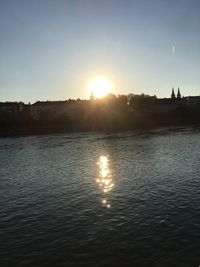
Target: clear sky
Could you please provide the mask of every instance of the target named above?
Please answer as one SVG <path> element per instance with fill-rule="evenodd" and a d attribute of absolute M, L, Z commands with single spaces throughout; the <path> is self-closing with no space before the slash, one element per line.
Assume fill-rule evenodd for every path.
<path fill-rule="evenodd" d="M 89 91 L 87 86 L 90 80 L 96 76 L 103 75 L 109 78 L 114 83 L 114 93 L 119 94 L 133 93 L 138 94 L 142 93 L 164 97 L 170 96 L 172 85 L 176 90 L 179 85 L 183 95 L 200 95 L 200 0 L 194 0 L 50 0 L 0 0 L 0 101 L 15 101 L 34 102 L 38 100 L 61 100 L 71 98 L 89 98 Z"/>

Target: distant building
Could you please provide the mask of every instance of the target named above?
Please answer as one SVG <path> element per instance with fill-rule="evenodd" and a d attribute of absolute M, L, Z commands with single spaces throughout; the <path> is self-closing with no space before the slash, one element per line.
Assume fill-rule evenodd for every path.
<path fill-rule="evenodd" d="M 171 98 L 174 99 L 176 98 L 176 97 L 173 86 L 172 88 Z M 178 87 L 177 98 L 177 99 L 180 99 L 181 97 L 180 89 Z"/>
<path fill-rule="evenodd" d="M 93 91 L 91 91 L 90 100 L 90 101 L 94 101 L 95 99 Z"/>
<path fill-rule="evenodd" d="M 180 89 L 178 88 L 177 98 L 180 99 L 181 98 Z"/>
<path fill-rule="evenodd" d="M 184 107 L 185 105 L 185 99 L 181 99 L 181 101 L 177 101 L 177 98 L 160 98 L 162 99 L 157 99 L 155 106 L 154 106 L 152 111 L 158 113 L 163 113 L 173 111 L 177 109 L 177 108 Z"/>
<path fill-rule="evenodd" d="M 29 109 L 30 105 L 25 105 L 24 103 L 20 102 L 0 102 L 0 121 L 6 121 L 4 120 L 11 121 L 16 121 L 29 116 Z"/>
<path fill-rule="evenodd" d="M 187 96 L 189 97 L 185 97 L 186 101 L 186 106 L 191 109 L 200 110 L 200 96 Z"/>
<path fill-rule="evenodd" d="M 30 109 L 31 117 L 36 120 L 38 120 L 40 117 L 42 113 L 62 113 L 65 111 L 66 107 L 67 101 L 37 101 L 37 102 L 31 105 Z"/>
<path fill-rule="evenodd" d="M 174 88 L 172 86 L 172 90 L 171 97 L 172 99 L 176 99 L 175 98 Z"/>

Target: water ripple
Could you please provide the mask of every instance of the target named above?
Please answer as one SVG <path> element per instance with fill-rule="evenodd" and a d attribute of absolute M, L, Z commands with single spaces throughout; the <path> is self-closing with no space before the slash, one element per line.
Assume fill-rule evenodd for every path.
<path fill-rule="evenodd" d="M 0 225 L 0 266 L 139 266 L 182 266 L 199 266 L 200 236 L 200 167 L 199 163 L 200 155 L 200 132 L 195 129 L 178 129 L 160 129 L 156 131 L 136 133 L 97 134 L 62 134 L 58 135 L 0 139 L 0 210 L 1 214 Z"/>

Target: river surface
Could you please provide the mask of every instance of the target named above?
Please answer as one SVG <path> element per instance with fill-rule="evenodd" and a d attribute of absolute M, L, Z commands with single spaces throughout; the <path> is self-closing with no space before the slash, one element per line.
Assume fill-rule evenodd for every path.
<path fill-rule="evenodd" d="M 0 139 L 0 267 L 13 266 L 17 267 L 28 266 L 135 266 L 198 267 L 200 263 L 200 131 L 196 129 L 163 129 L 146 132 L 106 134 L 90 133 L 48 135 Z"/>

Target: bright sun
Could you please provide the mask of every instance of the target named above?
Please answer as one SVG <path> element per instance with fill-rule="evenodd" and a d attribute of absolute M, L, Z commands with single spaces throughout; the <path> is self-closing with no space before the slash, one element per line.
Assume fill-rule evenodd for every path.
<path fill-rule="evenodd" d="M 89 86 L 90 93 L 91 92 L 94 96 L 96 98 L 100 98 L 108 94 L 112 91 L 112 85 L 111 80 L 110 82 L 107 78 L 103 77 L 98 77 L 91 81 L 91 82 Z"/>

